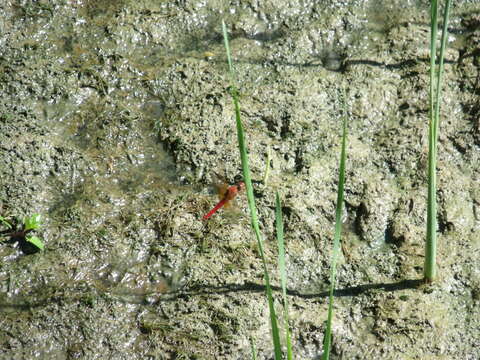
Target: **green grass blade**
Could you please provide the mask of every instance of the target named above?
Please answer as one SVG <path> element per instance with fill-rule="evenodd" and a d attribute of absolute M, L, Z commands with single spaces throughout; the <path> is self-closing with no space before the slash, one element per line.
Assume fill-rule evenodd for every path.
<path fill-rule="evenodd" d="M 444 66 L 444 58 L 446 46 L 446 42 L 448 37 L 448 23 L 451 4 L 451 0 L 446 0 L 446 5 L 445 5 L 443 22 L 442 31 L 441 45 L 439 57 L 439 66 L 437 76 L 436 92 L 435 107 L 435 116 L 436 120 L 435 135 L 435 145 L 437 144 L 438 136 L 439 123 L 441 96 L 441 85 L 443 80 Z"/>
<path fill-rule="evenodd" d="M 435 82 L 434 82 L 436 70 L 436 49 L 437 27 L 438 5 L 437 0 L 431 0 L 431 26 L 430 49 L 430 56 L 431 54 L 430 63 L 430 88 L 429 99 L 430 111 L 431 119 L 434 112 L 434 104 Z"/>
<path fill-rule="evenodd" d="M 285 254 L 284 238 L 283 223 L 282 215 L 280 198 L 278 192 L 276 194 L 276 208 L 275 212 L 277 241 L 278 249 L 278 259 L 280 274 L 282 292 L 284 312 L 284 320 L 285 332 L 287 351 L 287 360 L 293 359 L 293 353 L 290 333 L 289 328 L 288 301 L 286 290 L 286 277 Z"/>
<path fill-rule="evenodd" d="M 437 146 L 439 126 L 441 93 L 441 86 L 443 77 L 444 59 L 446 44 L 446 40 L 448 36 L 448 21 L 451 1 L 447 0 L 444 11 L 442 34 L 438 72 L 436 69 L 436 47 L 438 12 L 438 4 L 436 0 L 431 0 L 431 40 L 430 79 L 430 92 L 429 96 L 430 108 L 429 137 L 428 176 L 427 217 L 427 238 L 425 252 L 424 279 L 428 282 L 432 282 L 436 276 L 437 221 L 437 210 L 436 187 L 437 181 L 436 176 Z"/>
<path fill-rule="evenodd" d="M 253 338 L 250 339 L 251 348 L 252 360 L 256 360 L 257 356 L 256 355 L 256 351 L 255 344 Z"/>
<path fill-rule="evenodd" d="M 234 105 L 237 131 L 237 136 L 240 153 L 242 168 L 244 182 L 246 186 L 247 199 L 250 212 L 251 224 L 257 240 L 258 246 L 262 261 L 264 274 L 264 278 L 269 309 L 273 343 L 274 345 L 275 359 L 278 360 L 282 359 L 279 331 L 275 311 L 271 286 L 267 268 L 267 263 L 265 258 L 263 240 L 259 227 L 256 207 L 254 198 L 253 187 L 251 179 L 243 127 L 241 120 L 238 98 L 238 91 L 236 86 L 235 73 L 232 62 L 230 49 L 228 39 L 228 35 L 225 23 L 222 20 L 222 27 L 227 58 L 231 80 L 231 93 Z"/>
<path fill-rule="evenodd" d="M 436 0 L 431 0 L 431 28 L 430 51 L 430 88 L 429 99 L 430 111 L 429 134 L 428 176 L 427 212 L 427 234 L 425 254 L 424 276 L 425 280 L 432 281 L 436 274 L 436 267 L 435 263 L 436 253 L 436 231 L 437 227 L 436 216 L 436 156 L 435 151 L 436 147 L 435 140 L 435 130 L 436 126 L 435 119 L 435 97 L 436 51 L 437 25 L 438 4 Z"/>
<path fill-rule="evenodd" d="M 346 155 L 347 125 L 346 102 L 345 92 L 343 97 L 344 105 L 343 129 L 340 161 L 338 186 L 337 189 L 337 198 L 336 209 L 335 226 L 334 241 L 331 262 L 329 298 L 328 315 L 323 347 L 323 353 L 322 360 L 329 360 L 331 345 L 331 336 L 333 312 L 333 298 L 336 276 L 336 265 L 340 247 L 340 240 L 342 225 L 342 218 L 344 194 L 345 172 Z"/>

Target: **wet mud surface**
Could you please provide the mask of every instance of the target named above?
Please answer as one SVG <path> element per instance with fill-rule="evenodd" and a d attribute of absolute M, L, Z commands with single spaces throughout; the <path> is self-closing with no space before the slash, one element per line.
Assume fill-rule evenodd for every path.
<path fill-rule="evenodd" d="M 252 338 L 262 359 L 273 358 L 260 261 L 244 198 L 240 196 L 237 209 L 221 211 L 206 222 L 201 217 L 217 202 L 210 185 L 222 177 L 231 183 L 241 171 L 221 29 L 221 18 L 228 24 L 241 95 L 240 101 L 259 210 L 273 284 L 278 288 L 274 226 L 274 193 L 278 190 L 282 196 L 286 241 L 290 322 L 297 359 L 319 359 L 326 319 L 330 253 L 332 245 L 341 126 L 341 94 L 346 88 L 349 123 L 344 225 L 333 330 L 333 359 L 478 359 L 480 355 L 480 186 L 479 182 L 480 132 L 480 7 L 473 2 L 454 2 L 449 30 L 438 154 L 439 213 L 438 280 L 431 285 L 422 285 L 426 210 L 429 37 L 429 11 L 426 3 L 358 1 L 346 7 L 339 2 L 302 3 L 241 1 L 229 6 L 220 1 L 178 3 L 146 1 L 9 1 L 0 4 L 0 216 L 11 220 L 40 212 L 45 220 L 40 233 L 46 250 L 32 255 L 2 238 L 0 244 L 0 359 L 249 359 Z M 268 184 L 262 184 L 269 150 L 271 156 Z"/>

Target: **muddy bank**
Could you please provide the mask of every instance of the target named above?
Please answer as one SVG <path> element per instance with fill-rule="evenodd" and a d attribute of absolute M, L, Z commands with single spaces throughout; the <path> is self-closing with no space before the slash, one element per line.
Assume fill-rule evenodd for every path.
<path fill-rule="evenodd" d="M 262 180 L 269 148 L 271 155 L 269 184 L 257 186 L 257 203 L 274 283 L 277 287 L 274 233 L 274 194 L 278 189 L 283 199 L 293 339 L 297 359 L 317 359 L 320 355 L 326 317 L 329 262 L 333 231 L 342 106 L 339 99 L 344 87 L 348 92 L 349 138 L 345 203 L 347 212 L 338 280 L 333 342 L 335 359 L 475 359 L 479 357 L 480 319 L 479 235 L 480 223 L 479 149 L 480 143 L 479 70 L 480 8 L 467 2 L 455 3 L 451 20 L 439 145 L 439 280 L 431 286 L 421 286 L 425 224 L 428 98 L 429 19 L 426 4 L 358 2 L 348 7 L 332 1 L 321 5 L 262 4 L 246 1 L 228 7 L 219 2 L 175 4 L 144 1 L 24 2 L 10 1 L 0 6 L 0 175 L 0 215 L 9 219 L 37 212 L 45 217 L 41 234 L 47 250 L 28 256 L 15 244 L 0 242 L 0 359 L 72 359 L 76 358 L 153 359 L 249 359 L 251 337 L 264 360 L 273 357 L 258 251 L 249 224 L 245 198 L 240 198 L 238 209 L 219 213 L 206 222 L 200 219 L 217 201 L 208 186 L 220 176 L 231 182 L 241 172 L 220 25 L 223 17 L 231 30 L 231 45 L 240 85 L 242 111 L 254 180 Z"/>

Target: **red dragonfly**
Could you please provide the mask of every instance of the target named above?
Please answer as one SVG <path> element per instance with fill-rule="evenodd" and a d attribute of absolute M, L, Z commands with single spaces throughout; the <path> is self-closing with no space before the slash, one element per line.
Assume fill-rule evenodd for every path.
<path fill-rule="evenodd" d="M 219 188 L 219 196 L 221 200 L 216 204 L 214 208 L 207 213 L 203 218 L 205 220 L 209 219 L 212 215 L 225 205 L 228 205 L 229 202 L 236 197 L 237 194 L 245 189 L 245 185 L 244 182 L 238 182 L 237 184 L 229 186 L 228 185 L 224 185 Z"/>

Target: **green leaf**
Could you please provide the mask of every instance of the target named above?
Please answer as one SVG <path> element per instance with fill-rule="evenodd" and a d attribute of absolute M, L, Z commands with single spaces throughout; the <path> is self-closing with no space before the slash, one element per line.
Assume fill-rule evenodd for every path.
<path fill-rule="evenodd" d="M 12 226 L 4 217 L 0 216 L 0 223 L 4 224 L 8 229 L 12 229 Z"/>
<path fill-rule="evenodd" d="M 35 246 L 39 249 L 43 251 L 44 249 L 44 245 L 40 238 L 39 238 L 36 236 L 28 236 L 27 235 L 26 240 Z"/>
<path fill-rule="evenodd" d="M 24 230 L 36 230 L 40 228 L 41 224 L 41 215 L 39 214 L 34 214 L 29 217 L 26 217 L 24 221 Z"/>

